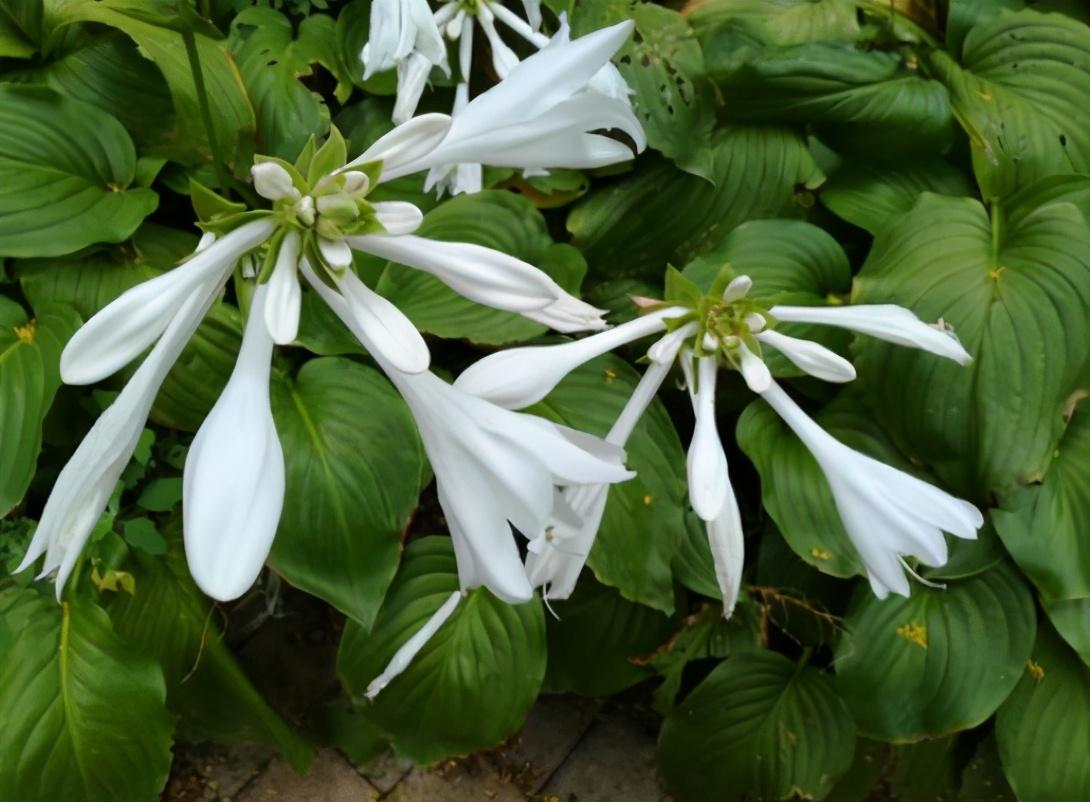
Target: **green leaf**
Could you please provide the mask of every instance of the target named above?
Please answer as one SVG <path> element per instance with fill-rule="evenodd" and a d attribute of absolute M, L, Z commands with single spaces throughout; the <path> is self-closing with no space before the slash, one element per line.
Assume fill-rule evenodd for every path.
<path fill-rule="evenodd" d="M 892 303 L 907 307 L 927 322 L 943 320 L 952 327 L 974 361 L 966 367 L 924 352 L 861 337 L 856 342 L 858 370 L 871 410 L 913 462 L 931 465 L 948 485 L 969 498 L 982 496 L 989 490 L 1003 493 L 1042 477 L 1065 425 L 1062 414 L 1086 358 L 1085 342 L 1090 341 L 1090 319 L 1084 313 L 1090 302 L 1090 228 L 1072 204 L 1018 205 L 988 213 L 978 201 L 924 194 L 911 211 L 882 229 L 856 281 L 853 302 Z"/>
<path fill-rule="evenodd" d="M 536 599 L 516 607 L 500 601 L 481 587 L 464 596 L 451 616 L 400 674 L 371 703 L 362 702 L 361 714 L 381 727 L 398 753 L 424 764 L 451 756 L 461 755 L 502 742 L 519 728 L 539 690 L 545 671 L 545 632 L 541 604 Z M 426 537 L 409 544 L 401 567 L 370 634 L 353 621 L 347 624 L 338 655 L 338 672 L 350 693 L 359 694 L 384 668 L 396 650 L 418 631 L 459 586 L 453 550 L 449 538 Z"/>
<path fill-rule="evenodd" d="M 180 717 L 180 731 L 193 740 L 213 739 L 229 743 L 253 741 L 275 745 L 285 759 L 300 771 L 307 767 L 314 751 L 304 737 L 271 709 L 242 670 L 224 640 L 218 613 L 191 580 L 182 550 L 180 520 L 176 518 L 163 529 L 169 549 L 164 560 L 141 553 L 135 553 L 136 590 L 134 594 L 114 594 L 108 609 L 118 632 L 159 663 L 166 679 L 168 708 Z"/>
<path fill-rule="evenodd" d="M 7 514 L 22 498 L 34 475 L 42 438 L 42 424 L 60 384 L 59 359 L 65 343 L 81 324 L 79 316 L 72 310 L 56 304 L 40 304 L 37 317 L 30 322 L 18 304 L 9 302 L 0 308 L 0 428 L 5 434 L 0 440 L 0 515 Z"/>
<path fill-rule="evenodd" d="M 570 599 L 549 602 L 556 616 L 547 621 L 548 643 L 548 667 L 544 688 L 551 693 L 572 692 L 587 696 L 608 696 L 633 685 L 651 675 L 651 668 L 632 661 L 648 657 L 669 638 L 674 623 L 671 617 L 647 606 L 628 601 L 615 590 L 599 583 L 584 571 Z"/>
<path fill-rule="evenodd" d="M 618 589 L 624 597 L 670 614 L 675 609 L 671 563 L 685 534 L 685 513 L 688 508 L 683 451 L 675 429 L 662 404 L 656 400 L 642 417 L 626 445 L 626 465 L 637 473 L 637 477 L 611 487 L 601 524 L 587 563 L 601 582 Z M 539 404 L 527 410 L 597 436 L 606 435 L 639 381 L 636 372 L 619 358 L 606 354 L 574 370 Z"/>
<path fill-rule="evenodd" d="M 1041 483 L 1022 488 L 1003 502 L 1003 509 L 992 510 L 992 519 L 1005 547 L 1022 570 L 1048 599 L 1056 601 L 1090 596 L 1090 544 L 1086 536 L 1086 523 L 1090 518 L 1090 415 L 1078 408 L 1061 441 Z"/>
<path fill-rule="evenodd" d="M 633 109 L 642 124 L 650 147 L 661 152 L 686 172 L 708 179 L 713 175 L 712 152 L 705 146 L 715 124 L 715 96 L 704 74 L 703 54 L 685 17 L 674 10 L 650 3 L 624 2 L 577 3 L 572 18 L 572 32 L 575 37 L 630 18 L 635 24 L 635 33 L 614 56 L 613 60 L 632 92 Z"/>
<path fill-rule="evenodd" d="M 768 651 L 750 651 L 733 656 L 716 667 L 665 721 L 659 739 L 659 764 L 669 788 L 683 800 L 728 802 L 756 799 L 823 799 L 852 763 L 855 740 L 854 724 L 830 677 L 807 665 L 798 665 L 779 654 Z"/>
<path fill-rule="evenodd" d="M 273 382 L 272 405 L 286 462 L 286 500 L 270 560 L 274 569 L 295 585 L 324 600 L 369 628 L 397 568 L 402 536 L 427 478 L 422 445 L 410 412 L 397 393 L 377 371 L 343 358 L 324 358 L 308 361 L 294 378 Z"/>
<path fill-rule="evenodd" d="M 1057 631 L 1080 656 L 1084 663 L 1090 666 L 1090 598 L 1082 598 L 1055 602 L 1047 600 L 1041 600 L 1044 608 Z"/>
<path fill-rule="evenodd" d="M 0 84 L 0 256 L 56 256 L 70 253 L 96 242 L 118 242 L 129 237 L 158 204 L 157 195 L 149 189 L 126 189 L 135 179 L 136 156 L 131 139 L 115 118 L 91 106 L 44 89 Z"/>
<path fill-rule="evenodd" d="M 159 533 L 153 522 L 149 518 L 141 517 L 125 521 L 123 528 L 123 536 L 126 543 L 148 554 L 156 556 L 165 554 L 167 549 L 165 540 Z"/>
<path fill-rule="evenodd" d="M 548 233 L 544 218 L 527 199 L 509 192 L 490 191 L 454 197 L 428 213 L 416 234 L 431 239 L 478 244 L 515 256 L 543 270 L 569 292 L 577 293 L 586 268 L 578 252 L 569 245 L 554 243 Z M 497 310 L 467 300 L 427 273 L 390 262 L 381 276 L 375 289 L 396 304 L 420 330 L 447 338 L 466 338 L 478 343 L 496 345 L 522 341 L 542 334 L 548 329 L 515 313 Z"/>
<path fill-rule="evenodd" d="M 974 26 L 991 21 L 1005 10 L 1018 10 L 1025 7 L 1024 0 L 949 0 L 947 13 L 946 36 L 946 50 L 956 56 L 960 56 L 965 37 Z"/>
<path fill-rule="evenodd" d="M 771 44 L 790 45 L 813 41 L 851 42 L 859 36 L 860 30 L 857 18 L 856 3 L 851 0 L 693 0 L 686 9 L 707 53 L 713 52 L 720 43 L 720 37 L 732 35 L 731 27 L 743 27 L 761 40 Z"/>
<path fill-rule="evenodd" d="M 745 220 L 784 216 L 798 216 L 812 199 L 798 188 L 819 186 L 822 177 L 803 141 L 796 133 L 780 128 L 736 127 L 718 130 L 710 142 L 716 168 L 710 182 L 684 172 L 663 160 L 645 159 L 633 174 L 617 183 L 594 190 L 573 209 L 566 222 L 575 244 L 584 252 L 592 275 L 614 279 L 623 276 L 648 276 L 659 280 L 665 263 L 681 264 L 720 240 Z"/>
<path fill-rule="evenodd" d="M 168 512 L 182 500 L 182 481 L 180 477 L 156 478 L 144 485 L 136 502 L 138 506 L 146 510 L 156 512 Z"/>
<path fill-rule="evenodd" d="M 5 724 L 0 730 L 0 797 L 23 802 L 55 802 L 59 800 L 91 800 L 113 802 L 156 799 L 166 781 L 170 767 L 173 722 L 166 708 L 163 676 L 159 667 L 124 643 L 114 632 L 105 611 L 83 598 L 60 603 L 33 590 L 8 589 L 0 594 L 0 617 L 12 635 L 10 642 L 0 636 L 0 714 Z"/>
<path fill-rule="evenodd" d="M 831 175 L 821 189 L 820 200 L 824 205 L 841 218 L 875 235 L 893 218 L 910 210 L 924 191 L 956 197 L 973 195 L 974 189 L 968 177 L 960 170 L 945 161 L 933 158 L 916 160 L 913 164 L 894 169 L 875 167 L 858 160 L 847 161 Z"/>
<path fill-rule="evenodd" d="M 299 25 L 298 36 L 293 31 L 292 22 L 283 14 L 270 8 L 246 8 L 232 20 L 229 42 L 256 111 L 259 152 L 293 161 L 311 135 L 321 138 L 328 132 L 330 120 L 329 110 L 319 94 L 307 88 L 300 80 L 312 76 L 314 64 L 332 65 L 337 61 L 335 23 L 331 17 L 319 13 L 305 17 Z"/>
<path fill-rule="evenodd" d="M 1032 647 L 1037 622 L 1032 598 L 1021 578 L 1005 563 L 965 580 L 952 581 L 944 591 L 915 587 L 911 598 L 891 596 L 881 602 L 862 587 L 845 623 L 846 630 L 838 648 L 835 662 L 839 687 L 854 716 L 862 734 L 883 740 L 904 742 L 937 737 L 977 726 L 990 716 L 1014 688 Z"/>
<path fill-rule="evenodd" d="M 908 69 L 901 57 L 886 52 L 858 50 L 849 45 L 810 43 L 786 48 L 758 50 L 740 58 L 742 62 L 725 74 L 712 75 L 723 97 L 727 117 L 741 123 L 768 122 L 811 125 L 818 137 L 838 151 L 896 163 L 921 155 L 931 156 L 945 152 L 953 144 L 956 128 L 946 89 L 938 82 L 920 77 L 918 72 Z"/>
<path fill-rule="evenodd" d="M 1048 175 L 1090 171 L 1090 27 L 1064 16 L 1027 10 L 1002 14 L 973 28 L 965 39 L 960 66 L 942 50 L 933 50 L 925 63 L 930 73 L 947 86 L 956 115 L 968 134 L 972 148 L 974 170 L 986 198 L 1001 197 Z"/>
<path fill-rule="evenodd" d="M 81 22 L 99 23 L 120 30 L 134 41 L 142 55 L 154 63 L 165 80 L 173 100 L 176 128 L 172 139 L 156 150 L 156 154 L 189 164 L 210 160 L 212 155 L 200 112 L 197 92 L 181 34 L 147 20 L 147 0 L 97 0 L 93 2 L 65 2 L 54 9 L 51 21 L 57 28 Z M 237 68 L 224 43 L 197 35 L 195 42 L 202 69 L 216 138 L 227 159 L 238 174 L 248 168 L 253 146 L 254 114 Z"/>
<path fill-rule="evenodd" d="M 1019 802 L 1069 802 L 1090 798 L 1090 764 L 1082 757 L 1090 753 L 1090 669 L 1065 647 L 1049 626 L 1041 626 L 1030 662 L 1026 664 L 1019 683 L 997 714 L 995 731 L 1001 760 L 1006 776 Z"/>

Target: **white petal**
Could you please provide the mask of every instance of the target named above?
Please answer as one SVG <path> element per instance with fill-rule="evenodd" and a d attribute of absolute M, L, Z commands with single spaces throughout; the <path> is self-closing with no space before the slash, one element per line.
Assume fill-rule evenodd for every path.
<path fill-rule="evenodd" d="M 565 294 L 556 282 L 541 270 L 519 259 L 489 248 L 473 244 L 434 240 L 411 235 L 396 236 L 367 235 L 347 238 L 352 248 L 430 273 L 466 298 L 499 309 L 520 312 L 544 308 Z"/>
<path fill-rule="evenodd" d="M 45 553 L 46 561 L 43 574 L 57 570 L 56 591 L 58 599 L 91 531 L 100 517 L 121 474 L 132 455 L 153 402 L 164 379 L 216 296 L 215 290 L 194 291 L 169 322 L 166 330 L 110 406 L 101 414 L 60 473 L 47 500 L 28 551 L 17 571 L 22 571 Z"/>
<path fill-rule="evenodd" d="M 588 84 L 589 89 L 607 97 L 620 100 L 631 106 L 630 96 L 634 93 L 613 63 L 607 63 L 597 72 Z"/>
<path fill-rule="evenodd" d="M 297 198 L 301 195 L 294 185 L 291 176 L 284 167 L 274 162 L 264 162 L 255 164 L 250 168 L 255 191 L 262 197 L 274 201 L 287 197 Z"/>
<path fill-rule="evenodd" d="M 713 559 L 716 577 L 723 603 L 723 613 L 725 618 L 731 618 L 739 593 L 744 560 L 744 540 L 740 514 L 732 488 L 719 514 L 714 520 L 706 522 L 706 530 Z"/>
<path fill-rule="evenodd" d="M 275 343 L 285 345 L 294 341 L 298 333 L 301 305 L 301 289 L 297 272 L 297 265 L 300 249 L 300 238 L 297 232 L 291 231 L 283 239 L 273 272 L 268 281 L 268 294 L 264 310 L 266 324 L 269 333 Z"/>
<path fill-rule="evenodd" d="M 542 400 L 569 373 L 583 363 L 625 344 L 665 328 L 665 318 L 689 312 L 676 306 L 639 317 L 614 328 L 573 342 L 550 346 L 535 346 L 508 349 L 491 354 L 470 366 L 456 379 L 455 388 L 510 409 L 524 408 Z"/>
<path fill-rule="evenodd" d="M 342 270 L 349 267 L 353 264 L 352 250 L 348 243 L 345 239 L 330 239 L 319 236 L 317 242 L 319 251 L 326 262 L 331 268 Z"/>
<path fill-rule="evenodd" d="M 725 303 L 732 303 L 745 297 L 752 287 L 752 279 L 746 275 L 740 275 L 730 281 L 724 291 L 722 298 Z"/>
<path fill-rule="evenodd" d="M 757 340 L 781 352 L 794 364 L 807 373 L 825 381 L 842 383 L 851 381 L 857 376 L 854 367 L 849 361 L 827 348 L 815 342 L 787 336 L 773 330 L 757 333 Z"/>
<path fill-rule="evenodd" d="M 585 485 L 563 489 L 560 503 L 567 506 L 566 510 L 557 509 L 543 548 L 537 553 L 528 553 L 526 559 L 526 572 L 532 586 L 545 588 L 544 596 L 549 599 L 568 599 L 572 593 L 592 547 L 603 516 L 608 498 L 609 485 Z M 572 513 L 578 518 L 574 522 L 567 520 Z"/>
<path fill-rule="evenodd" d="M 504 79 L 519 62 L 519 58 L 507 45 L 498 34 L 493 21 L 494 17 L 487 4 L 481 3 L 477 18 L 485 34 L 491 48 L 493 68 L 500 79 Z"/>
<path fill-rule="evenodd" d="M 419 208 L 410 203 L 401 201 L 387 201 L 373 203 L 376 218 L 389 235 L 399 235 L 410 234 L 418 228 L 423 220 L 423 215 Z"/>
<path fill-rule="evenodd" d="M 380 675 L 376 677 L 368 684 L 365 695 L 369 699 L 373 699 L 388 686 L 390 682 L 406 670 L 418 653 L 452 615 L 462 597 L 462 591 L 454 591 L 425 624 L 400 646 Z"/>
<path fill-rule="evenodd" d="M 400 125 L 411 119 L 415 113 L 432 68 L 433 64 L 422 55 L 414 52 L 410 57 L 398 63 L 397 68 L 398 77 L 396 99 L 392 115 L 393 123 Z"/>
<path fill-rule="evenodd" d="M 523 316 L 559 332 L 566 333 L 605 329 L 607 325 L 603 318 L 607 311 L 592 306 L 572 295 L 565 295 L 542 309 L 523 312 Z"/>
<path fill-rule="evenodd" d="M 267 218 L 242 225 L 194 255 L 182 266 L 131 288 L 94 315 L 69 341 L 62 353 L 60 367 L 62 377 L 67 384 L 90 384 L 111 375 L 145 350 L 162 334 L 183 304 L 199 288 L 218 289 L 226 279 L 241 255 L 262 243 L 275 230 L 275 223 Z"/>
<path fill-rule="evenodd" d="M 714 520 L 720 513 L 730 491 L 727 461 L 717 428 L 715 408 L 715 391 L 718 365 L 715 357 L 703 357 L 698 360 L 697 388 L 690 387 L 695 415 L 694 433 L 687 453 L 687 473 L 690 499 L 694 510 L 700 518 L 706 521 Z"/>
<path fill-rule="evenodd" d="M 653 362 L 669 366 L 675 359 L 679 351 L 687 339 L 695 334 L 698 329 L 697 323 L 693 321 L 667 333 L 650 347 L 647 352 L 647 357 Z"/>
<path fill-rule="evenodd" d="M 921 349 L 950 359 L 961 364 L 967 364 L 972 358 L 952 333 L 923 322 L 909 310 L 894 304 L 829 307 L 801 307 L 775 306 L 769 312 L 780 322 L 795 322 L 827 325 L 849 329 L 900 345 Z"/>
<path fill-rule="evenodd" d="M 376 141 L 362 154 L 348 163 L 344 169 L 376 161 L 382 161 L 383 165 L 380 183 L 397 176 L 403 165 L 415 162 L 430 153 L 446 135 L 450 127 L 451 119 L 448 115 L 438 114 L 424 114 L 413 118 L 399 125 Z"/>
<path fill-rule="evenodd" d="M 345 193 L 354 196 L 365 195 L 370 187 L 370 180 L 367 174 L 359 171 L 350 171 L 343 173 L 344 181 L 342 188 Z"/>
<path fill-rule="evenodd" d="M 671 366 L 670 362 L 652 363 L 645 372 L 606 437 L 607 442 L 623 446 L 627 441 L 641 417 L 651 403 L 668 374 Z"/>
<path fill-rule="evenodd" d="M 540 7 L 541 0 L 522 0 L 525 13 L 530 26 L 536 31 L 541 25 L 542 17 Z"/>
<path fill-rule="evenodd" d="M 367 335 L 374 347 L 397 369 L 407 373 L 418 373 L 428 369 L 431 353 L 419 332 L 409 319 L 392 303 L 366 286 L 352 271 L 346 271 L 339 281 L 339 288 L 354 318 Z"/>
<path fill-rule="evenodd" d="M 754 354 L 743 342 L 739 344 L 740 361 L 740 370 L 749 388 L 755 392 L 760 393 L 767 389 L 772 380 L 771 374 L 762 359 Z"/>
<path fill-rule="evenodd" d="M 183 523 L 185 548 L 189 568 L 198 586 L 208 595 L 224 602 L 241 596 L 255 581 L 269 552 L 277 528 L 284 499 L 285 473 L 284 460 L 269 402 L 269 378 L 273 344 L 264 322 L 264 307 L 268 286 L 259 286 L 255 292 L 238 360 L 226 387 L 195 436 L 186 460 L 183 481 Z"/>

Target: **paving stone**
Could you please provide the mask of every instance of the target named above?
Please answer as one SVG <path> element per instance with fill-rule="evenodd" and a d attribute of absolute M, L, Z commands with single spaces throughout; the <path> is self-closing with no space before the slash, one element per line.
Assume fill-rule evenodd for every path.
<path fill-rule="evenodd" d="M 489 757 L 501 772 L 513 775 L 523 790 L 532 793 L 537 792 L 548 778 L 565 760 L 590 726 L 600 706 L 598 701 L 575 696 L 541 696 L 531 710 L 521 732 L 508 744 L 494 751 Z"/>
<path fill-rule="evenodd" d="M 574 750 L 548 781 L 539 796 L 549 802 L 667 802 L 671 799 L 660 787 L 656 773 L 655 738 L 653 732 L 634 716 L 623 711 L 609 710 L 600 716 Z"/>
<path fill-rule="evenodd" d="M 307 775 L 301 776 L 281 760 L 274 760 L 262 774 L 238 796 L 238 802 L 377 802 L 380 796 L 379 792 L 366 781 L 334 750 L 326 749 L 320 751 Z"/>
<path fill-rule="evenodd" d="M 357 771 L 366 778 L 368 782 L 384 794 L 388 792 L 398 784 L 406 774 L 413 770 L 414 764 L 409 760 L 396 756 L 392 751 L 387 751 L 378 757 L 357 767 Z"/>
<path fill-rule="evenodd" d="M 503 776 L 488 762 L 479 758 L 470 758 L 462 761 L 449 761 L 437 768 L 427 769 L 417 768 L 402 779 L 388 796 L 383 797 L 384 802 L 526 802 L 526 797 L 512 780 Z"/>

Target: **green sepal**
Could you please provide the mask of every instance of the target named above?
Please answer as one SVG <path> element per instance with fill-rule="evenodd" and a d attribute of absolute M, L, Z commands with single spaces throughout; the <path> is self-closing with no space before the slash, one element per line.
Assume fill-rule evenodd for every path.
<path fill-rule="evenodd" d="M 203 223 L 245 212 L 247 208 L 245 204 L 231 201 L 190 177 L 189 184 L 191 203 L 199 221 Z"/>
<path fill-rule="evenodd" d="M 369 188 L 372 189 L 378 185 L 382 170 L 383 160 L 376 160 L 353 166 L 350 170 L 363 173 L 369 178 Z"/>
<path fill-rule="evenodd" d="M 696 308 L 704 297 L 704 293 L 699 286 L 686 277 L 672 265 L 668 265 L 664 282 L 664 299 L 672 305 L 678 305 L 692 308 Z"/>
<path fill-rule="evenodd" d="M 267 210 L 251 210 L 230 215 L 222 218 L 199 222 L 198 227 L 203 231 L 214 233 L 219 238 L 245 223 L 255 220 L 274 216 L 274 212 Z"/>
<path fill-rule="evenodd" d="M 314 185 L 323 177 L 343 167 L 347 160 L 347 150 L 345 141 L 336 126 L 331 126 L 329 135 L 325 142 L 314 154 L 308 165 L 306 173 L 310 185 Z"/>
<path fill-rule="evenodd" d="M 711 285 L 708 294 L 712 297 L 717 298 L 721 298 L 727 287 L 730 283 L 737 275 L 729 263 L 725 263 L 720 269 Z"/>
<path fill-rule="evenodd" d="M 317 148 L 315 136 L 311 133 L 295 161 L 295 167 L 300 174 L 305 174 L 309 172 L 310 166 L 314 158 Z"/>
<path fill-rule="evenodd" d="M 373 215 L 362 216 L 357 220 L 346 226 L 340 226 L 341 230 L 344 236 L 358 236 L 379 233 L 385 233 L 386 229 L 382 225 Z"/>
<path fill-rule="evenodd" d="M 254 164 L 270 163 L 274 163 L 286 170 L 291 177 L 293 185 L 302 195 L 306 195 L 310 193 L 310 183 L 303 176 L 302 172 L 293 164 L 277 157 L 262 155 L 255 155 L 254 160 Z"/>
<path fill-rule="evenodd" d="M 272 274 L 277 262 L 281 246 L 288 230 L 284 225 L 275 231 L 266 244 L 266 250 L 262 266 L 257 278 L 257 284 L 260 285 L 266 283 Z"/>

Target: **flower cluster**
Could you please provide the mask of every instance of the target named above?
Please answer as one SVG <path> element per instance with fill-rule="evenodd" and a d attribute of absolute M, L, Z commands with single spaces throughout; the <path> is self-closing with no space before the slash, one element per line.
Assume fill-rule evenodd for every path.
<path fill-rule="evenodd" d="M 433 14 L 426 0 L 376 0 L 371 7 L 370 37 L 361 54 L 365 79 L 378 71 L 396 68 L 398 79 L 397 97 L 392 116 L 397 124 L 412 118 L 430 73 L 435 67 L 450 75 L 445 38 L 457 44 L 459 74 L 452 114 L 457 123 L 472 127 L 464 118 L 471 104 L 469 81 L 472 64 L 474 31 L 478 25 L 489 41 L 493 70 L 501 80 L 530 71 L 498 33 L 498 22 L 541 52 L 570 44 L 567 20 L 562 15 L 559 30 L 551 38 L 539 30 L 541 22 L 540 0 L 524 0 L 527 22 L 495 0 L 442 0 Z M 552 114 L 581 113 L 592 109 L 611 124 L 599 127 L 619 127 L 630 135 L 642 151 L 644 144 L 642 129 L 619 124 L 631 115 L 630 90 L 614 65 L 607 60 L 598 65 L 581 98 L 569 107 Z M 451 148 L 447 162 L 431 164 L 424 188 L 454 194 L 478 192 L 482 186 L 482 166 L 472 152 Z M 592 167 L 605 163 L 598 157 L 576 162 L 559 162 L 547 147 L 536 165 L 511 164 L 490 154 L 488 163 L 495 166 L 519 166 L 538 174 L 550 167 Z M 548 69 L 538 74 L 551 83 L 565 76 Z M 613 26 L 620 46 L 628 32 Z M 494 144 L 502 147 L 506 136 L 497 130 Z M 542 69 L 539 60 L 532 69 Z M 496 118 L 487 122 L 495 126 Z M 554 139 L 552 147 L 561 144 Z"/>

